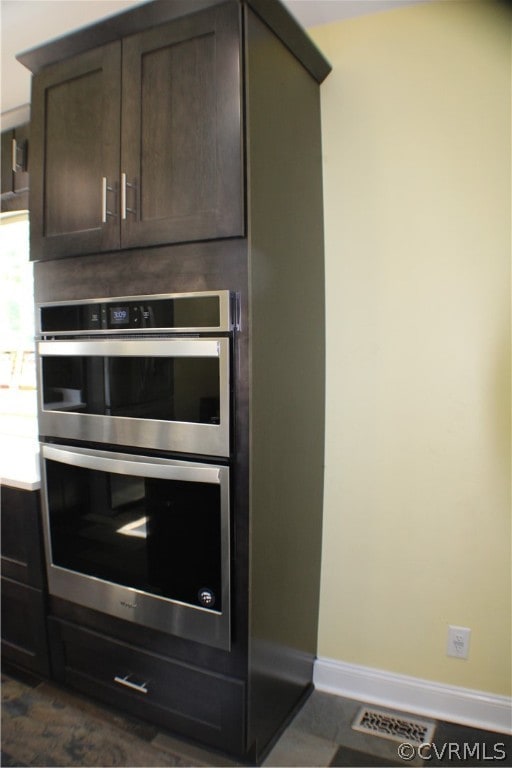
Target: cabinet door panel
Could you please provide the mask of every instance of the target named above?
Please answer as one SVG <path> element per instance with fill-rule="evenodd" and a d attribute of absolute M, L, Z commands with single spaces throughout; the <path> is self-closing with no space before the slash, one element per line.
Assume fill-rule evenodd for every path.
<path fill-rule="evenodd" d="M 2 599 L 1 604 L 1 628 L 2 632 L 1 645 L 2 657 L 20 667 L 45 675 L 49 675 L 49 660 L 46 630 L 46 620 L 44 595 L 41 591 L 6 578 L 2 577 L 1 582 Z"/>
<path fill-rule="evenodd" d="M 46 183 L 45 234 L 50 237 L 95 229 L 101 219 L 99 189 L 99 180 L 102 174 L 101 156 L 91 145 L 91 137 L 101 137 L 102 117 L 97 110 L 90 110 L 101 88 L 101 71 L 97 70 L 67 82 L 59 83 L 47 89 L 46 100 Z M 62 115 L 66 115 L 66 120 L 62 121 Z"/>
<path fill-rule="evenodd" d="M 40 589 L 44 587 L 43 567 L 43 552 L 40 513 L 40 498 L 39 491 L 27 491 L 0 484 L 1 534 L 1 565 L 2 575 L 12 579 Z"/>
<path fill-rule="evenodd" d="M 48 68 L 34 79 L 33 102 L 34 137 L 30 167 L 36 168 L 31 191 L 31 258 L 53 258 L 110 249 L 119 246 L 119 216 L 110 216 L 103 223 L 102 198 L 102 180 L 105 176 L 114 190 L 118 178 L 120 117 L 120 43 L 116 42 Z M 107 194 L 107 207 L 115 213 L 115 193 Z"/>
<path fill-rule="evenodd" d="M 127 174 L 126 198 L 128 211 L 121 225 L 121 246 L 137 246 L 242 235 L 244 230 L 243 213 L 240 76 L 239 13 L 237 6 L 222 6 L 181 19 L 127 39 L 123 48 L 122 151 L 122 171 Z"/>
<path fill-rule="evenodd" d="M 1 133 L 1 212 L 28 210 L 28 197 L 29 175 L 27 171 L 28 153 L 28 137 L 29 129 L 28 125 L 23 125 Z"/>
<path fill-rule="evenodd" d="M 215 53 L 215 35 L 210 34 L 145 54 L 142 58 L 142 90 L 141 151 L 141 220 L 154 221 L 169 217 L 182 218 L 211 209 L 211 201 L 215 200 L 216 142 L 214 121 L 203 117 L 215 113 L 215 95 L 209 87 L 209 75 L 213 68 Z M 158 85 L 167 82 L 166 95 L 163 99 Z"/>
<path fill-rule="evenodd" d="M 29 187 L 29 176 L 28 172 L 29 152 L 29 126 L 26 124 L 15 128 L 14 135 L 18 151 L 16 152 L 17 168 L 16 172 L 13 174 L 14 178 L 13 187 L 15 194 L 19 194 L 27 191 Z"/>

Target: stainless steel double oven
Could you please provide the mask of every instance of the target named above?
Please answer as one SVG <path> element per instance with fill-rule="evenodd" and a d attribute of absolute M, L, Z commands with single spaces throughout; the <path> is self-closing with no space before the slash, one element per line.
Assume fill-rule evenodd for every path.
<path fill-rule="evenodd" d="M 100 299 L 37 305 L 38 338 L 37 348 L 44 526 L 49 591 L 52 595 L 120 618 L 223 649 L 230 649 L 230 463 L 233 402 L 231 395 L 234 298 L 228 291 Z"/>

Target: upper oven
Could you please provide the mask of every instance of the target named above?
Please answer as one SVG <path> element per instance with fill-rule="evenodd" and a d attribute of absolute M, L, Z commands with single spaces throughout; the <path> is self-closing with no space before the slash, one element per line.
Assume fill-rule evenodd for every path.
<path fill-rule="evenodd" d="M 222 457 L 230 456 L 230 335 L 232 328 L 232 297 L 229 291 L 220 291 L 39 304 L 37 308 L 38 338 L 37 347 L 39 403 L 39 431 L 42 436 L 139 448 Z"/>

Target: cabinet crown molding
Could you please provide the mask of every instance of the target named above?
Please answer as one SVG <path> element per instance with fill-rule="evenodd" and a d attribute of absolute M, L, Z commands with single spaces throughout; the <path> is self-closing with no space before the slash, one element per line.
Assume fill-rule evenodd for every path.
<path fill-rule="evenodd" d="M 47 66 L 67 58 L 138 32 L 190 14 L 191 8 L 191 0 L 153 0 L 135 8 L 80 29 L 75 32 L 19 54 L 16 59 L 35 75 Z M 279 0 L 194 0 L 194 13 L 220 4 L 235 4 L 250 7 L 280 39 L 318 83 L 322 82 L 331 70 L 331 66 L 300 25 Z"/>

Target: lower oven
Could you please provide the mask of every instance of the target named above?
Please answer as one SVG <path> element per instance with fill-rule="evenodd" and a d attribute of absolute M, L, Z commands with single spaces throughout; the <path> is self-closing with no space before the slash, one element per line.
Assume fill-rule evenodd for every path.
<path fill-rule="evenodd" d="M 230 529 L 229 468 L 225 466 L 55 444 L 41 444 L 44 530 L 49 594 L 129 621 L 226 650 L 230 649 Z"/>
<path fill-rule="evenodd" d="M 230 481 L 232 445 L 231 431 L 233 407 L 231 385 L 234 297 L 227 291 L 82 300 L 37 306 L 38 335 L 37 353 L 44 531 L 49 595 L 182 638 L 229 650 L 231 634 L 230 601 Z"/>

